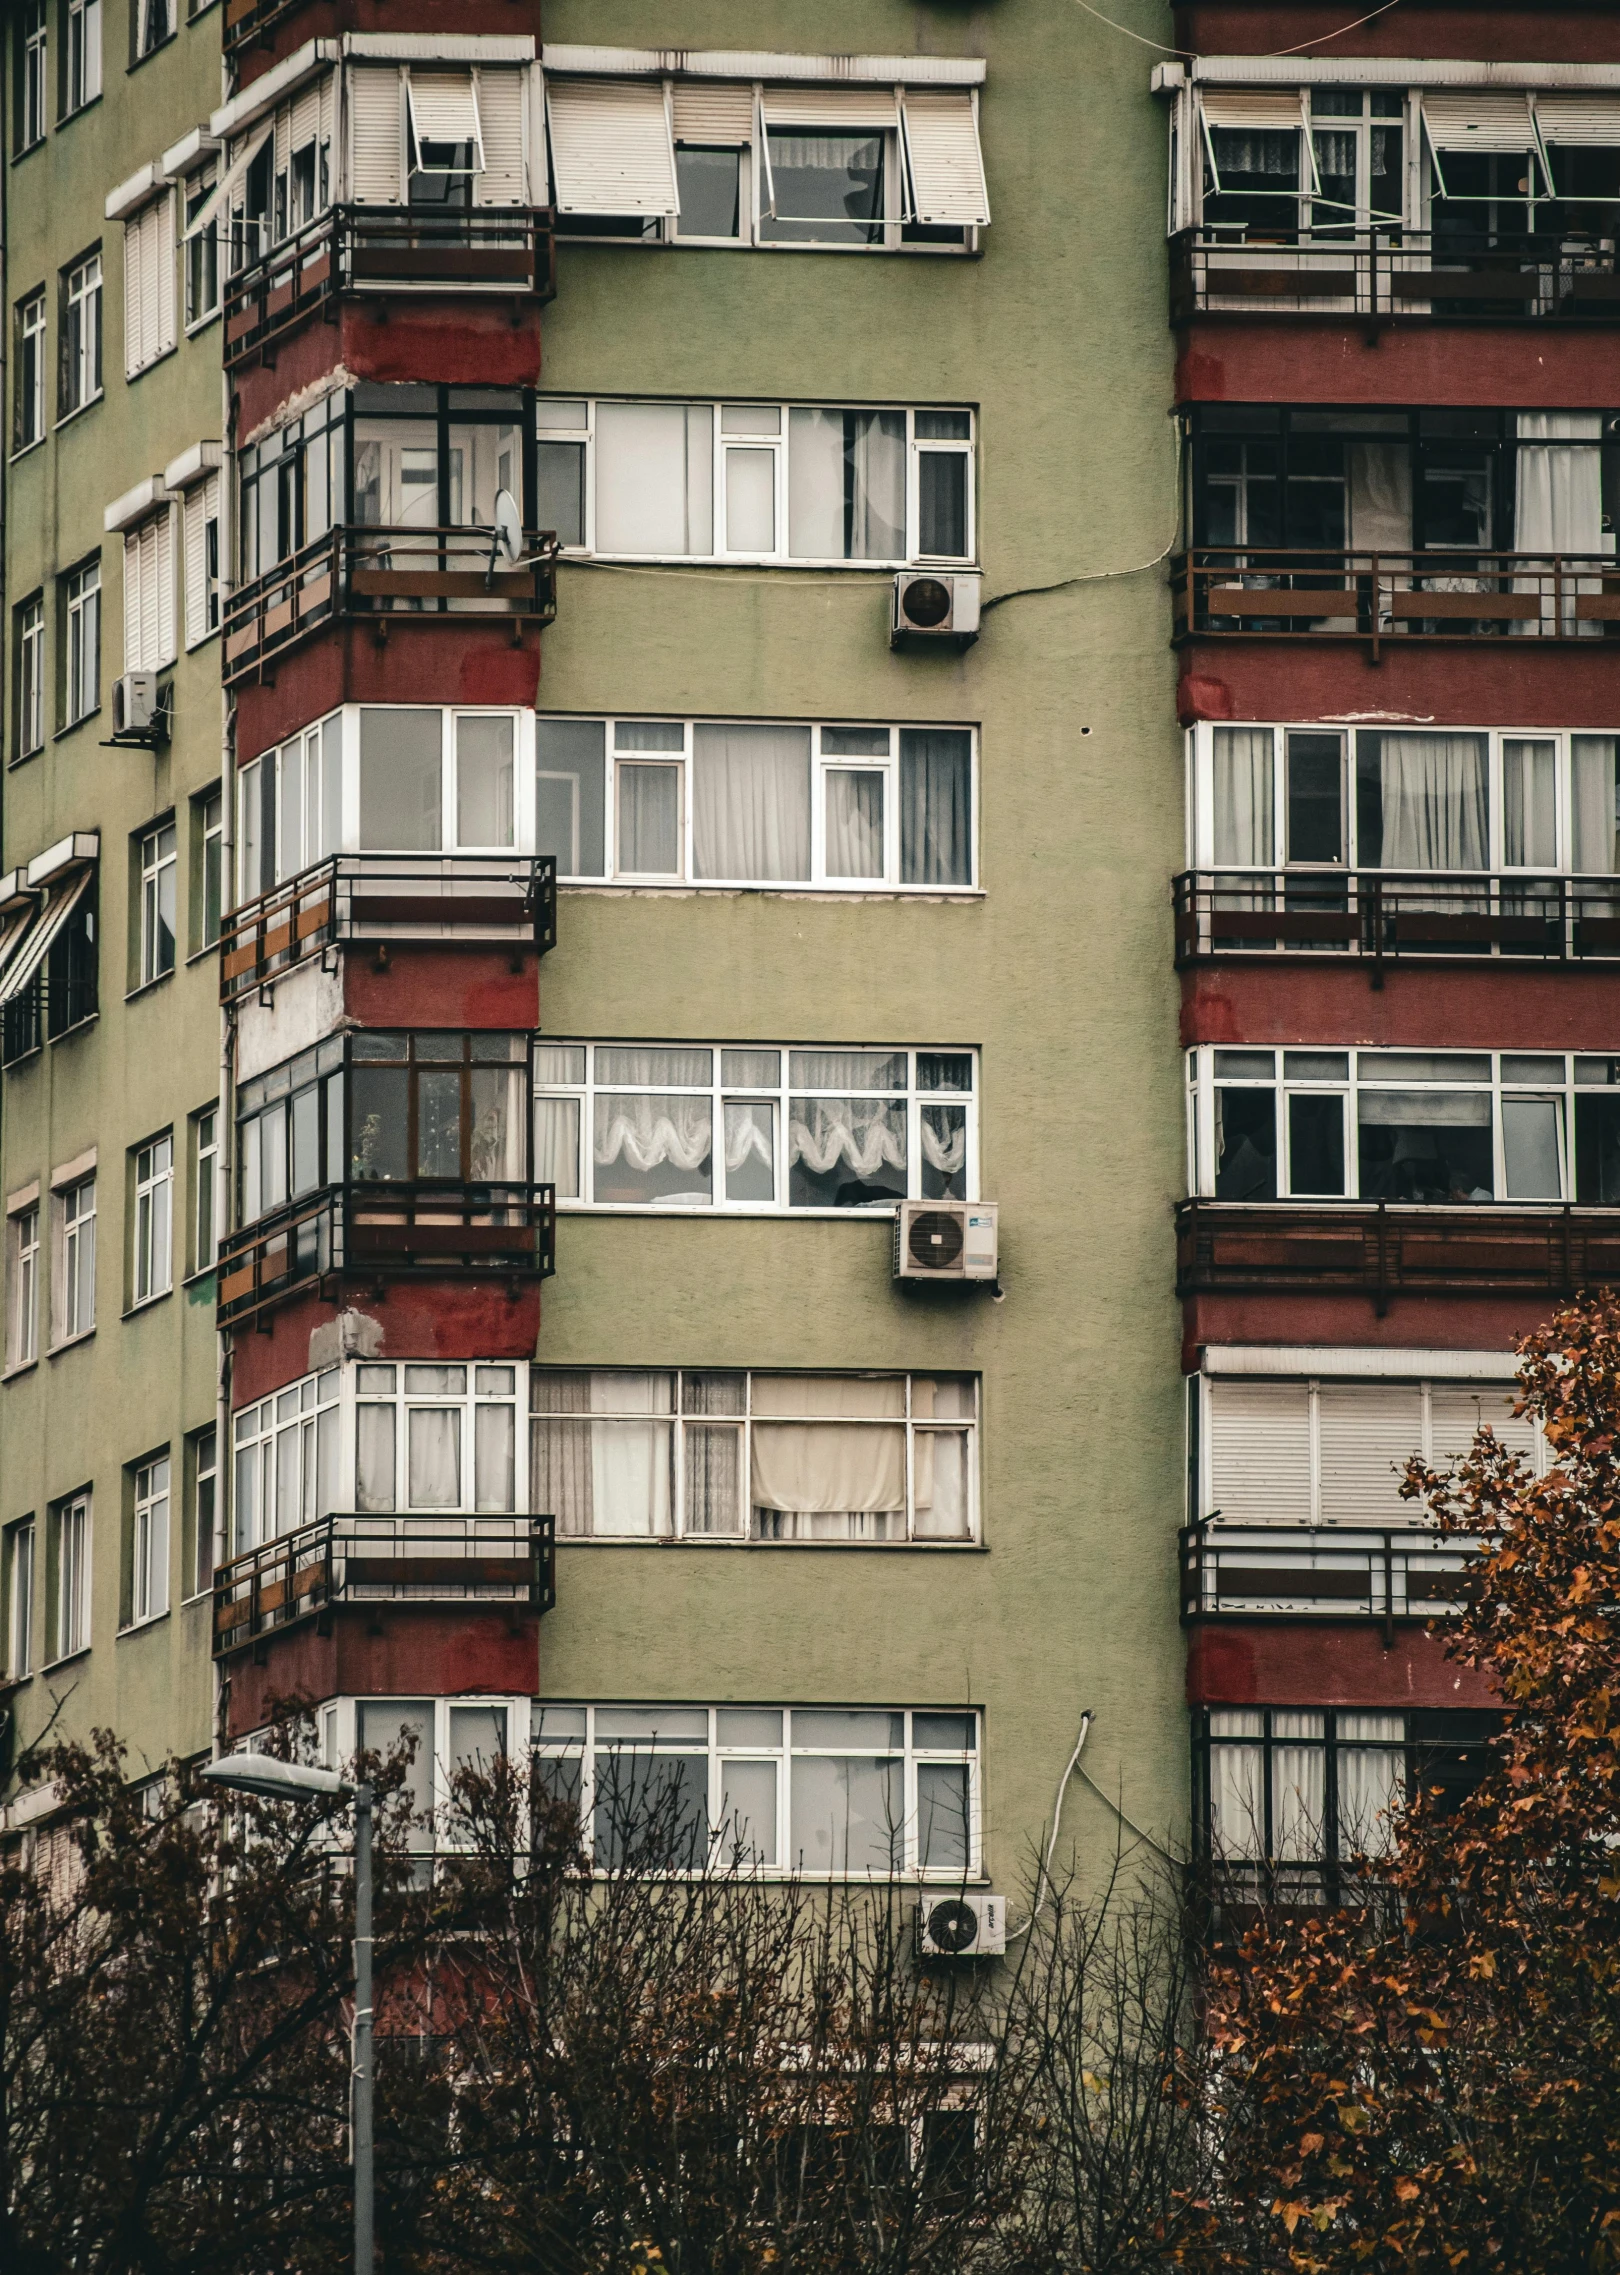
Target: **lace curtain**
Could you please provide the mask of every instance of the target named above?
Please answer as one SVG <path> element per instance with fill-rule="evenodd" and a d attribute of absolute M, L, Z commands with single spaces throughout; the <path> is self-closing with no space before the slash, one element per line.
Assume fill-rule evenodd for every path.
<path fill-rule="evenodd" d="M 1578 873 L 1602 875 L 1620 874 L 1620 737 L 1576 734 L 1572 741 L 1574 836 L 1574 865 Z"/>

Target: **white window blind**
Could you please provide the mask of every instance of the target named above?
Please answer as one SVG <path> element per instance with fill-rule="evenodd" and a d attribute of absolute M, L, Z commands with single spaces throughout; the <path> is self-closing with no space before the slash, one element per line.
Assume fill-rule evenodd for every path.
<path fill-rule="evenodd" d="M 482 68 L 478 76 L 478 111 L 481 126 L 483 165 L 474 182 L 474 201 L 481 206 L 516 206 L 528 203 L 525 128 L 524 80 L 521 70 Z"/>
<path fill-rule="evenodd" d="M 155 670 L 175 660 L 175 631 L 173 585 L 173 516 L 167 508 L 131 530 L 125 538 L 124 563 L 125 671 Z"/>
<path fill-rule="evenodd" d="M 191 486 L 186 493 L 184 511 L 185 583 L 185 634 L 188 650 L 202 642 L 217 625 L 218 530 L 220 510 L 220 477 L 215 471 Z M 211 546 L 210 524 L 214 532 Z"/>
<path fill-rule="evenodd" d="M 1309 1388 L 1304 1382 L 1238 1380 L 1213 1383 L 1210 1401 L 1211 1470 L 1209 1506 L 1230 1523 L 1308 1523 L 1312 1499 Z"/>
<path fill-rule="evenodd" d="M 662 216 L 679 213 L 671 130 L 662 82 L 636 79 L 551 79 L 546 89 L 556 203 L 561 214 Z"/>
<path fill-rule="evenodd" d="M 1538 1471 L 1544 1466 L 1545 1442 L 1530 1416 L 1513 1417 L 1514 1387 L 1507 1385 L 1476 1386 L 1452 1383 L 1436 1383 L 1431 1386 L 1432 1434 L 1432 1458 L 1437 1467 L 1470 1452 L 1478 1427 L 1488 1423 L 1499 1442 L 1512 1451 L 1525 1455 Z"/>
<path fill-rule="evenodd" d="M 350 127 L 351 149 L 349 177 L 354 202 L 361 205 L 387 205 L 401 203 L 403 190 L 401 76 L 397 66 L 356 66 L 350 81 Z"/>
<path fill-rule="evenodd" d="M 124 237 L 125 375 L 134 376 L 176 345 L 176 302 L 171 193 L 165 193 L 126 223 Z"/>
<path fill-rule="evenodd" d="M 1480 91 L 1467 94 L 1425 93 L 1422 98 L 1423 123 L 1433 152 L 1476 151 L 1522 154 L 1534 147 L 1534 131 L 1527 97 L 1519 93 Z"/>
<path fill-rule="evenodd" d="M 754 119 L 754 93 L 747 83 L 687 82 L 676 84 L 673 90 L 673 122 L 676 141 L 693 144 L 736 145 L 752 143 Z"/>
<path fill-rule="evenodd" d="M 1538 94 L 1535 99 L 1535 117 L 1543 143 L 1557 147 L 1620 147 L 1620 97 L 1571 94 Z"/>
<path fill-rule="evenodd" d="M 1300 127 L 1306 122 L 1302 99 L 1297 91 L 1216 90 L 1207 88 L 1200 97 L 1203 120 L 1207 129 L 1237 129 L 1251 131 L 1284 131 Z"/>
<path fill-rule="evenodd" d="M 762 101 L 763 116 L 767 126 L 844 129 L 894 129 L 898 124 L 898 106 L 894 88 L 877 86 L 826 88 L 791 86 L 765 89 Z"/>
<path fill-rule="evenodd" d="M 478 92 L 471 71 L 410 71 L 406 77 L 406 93 L 418 164 L 431 171 L 445 146 L 471 147 L 473 171 L 482 170 L 483 158 Z"/>
<path fill-rule="evenodd" d="M 1351 1526 L 1408 1524 L 1421 1520 L 1421 1507 L 1399 1498 L 1400 1465 L 1424 1448 L 1422 1397 L 1418 1383 L 1344 1384 L 1326 1383 L 1319 1390 L 1321 1523 Z"/>
<path fill-rule="evenodd" d="M 957 227 L 985 226 L 990 218 L 974 101 L 969 89 L 907 90 L 901 108 L 914 217 L 919 223 Z"/>

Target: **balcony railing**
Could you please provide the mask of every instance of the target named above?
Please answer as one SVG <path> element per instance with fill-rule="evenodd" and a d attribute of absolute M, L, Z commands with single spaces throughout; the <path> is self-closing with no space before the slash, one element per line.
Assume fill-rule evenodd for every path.
<path fill-rule="evenodd" d="M 1184 873 L 1173 881 L 1176 957 L 1179 966 L 1219 957 L 1268 955 L 1346 957 L 1369 964 L 1373 986 L 1381 985 L 1384 963 L 1413 957 L 1509 958 L 1516 964 L 1599 964 L 1620 957 L 1620 879 L 1340 872 L 1198 870 Z"/>
<path fill-rule="evenodd" d="M 1537 1203 L 1489 1203 L 1441 1206 L 1363 1201 L 1226 1202 L 1200 1198 L 1183 1202 L 1178 1209 L 1178 1294 L 1355 1292 L 1373 1297 L 1381 1312 L 1394 1294 L 1562 1296 L 1601 1285 L 1620 1286 L 1620 1209 Z"/>
<path fill-rule="evenodd" d="M 0 1007 L 0 1065 L 8 1068 L 39 1052 L 47 1040 L 53 1040 L 96 1015 L 98 1004 L 93 954 L 87 951 L 81 960 L 87 967 L 53 979 L 48 968 L 37 972 L 27 985 Z"/>
<path fill-rule="evenodd" d="M 223 27 L 223 49 L 228 59 L 236 56 L 259 40 L 268 39 L 278 25 L 306 4 L 306 0 L 226 0 Z"/>
<path fill-rule="evenodd" d="M 1216 1515 L 1180 1531 L 1182 1622 L 1285 1617 L 1377 1620 L 1384 1624 L 1456 1614 L 1467 1594 L 1469 1562 L 1478 1544 L 1472 1537 L 1446 1540 L 1428 1528 L 1350 1529 L 1229 1523 Z"/>
<path fill-rule="evenodd" d="M 230 276 L 224 290 L 225 362 L 229 368 L 250 358 L 337 297 L 408 292 L 521 294 L 550 299 L 555 291 L 553 217 L 549 208 L 484 208 L 461 211 L 344 205 L 330 208 Z"/>
<path fill-rule="evenodd" d="M 1523 639 L 1564 643 L 1620 637 L 1620 562 L 1614 554 L 1288 550 L 1200 547 L 1175 559 L 1171 573 L 1176 639 L 1277 636 L 1362 640 L 1376 654 L 1390 640 Z"/>
<path fill-rule="evenodd" d="M 1254 240 L 1216 228 L 1183 230 L 1171 240 L 1171 317 L 1177 323 L 1202 313 L 1340 315 L 1384 321 L 1421 317 L 1489 322 L 1548 321 L 1591 323 L 1620 321 L 1620 280 L 1615 239 L 1518 235 L 1442 235 L 1410 229 L 1379 229 L 1324 236 L 1301 232 L 1293 242 Z"/>
<path fill-rule="evenodd" d="M 502 1181 L 423 1181 L 329 1186 L 290 1202 L 229 1236 L 221 1245 L 216 1271 L 219 1325 L 237 1325 L 304 1289 L 335 1279 L 464 1276 L 518 1280 L 546 1277 L 554 1270 L 555 1196 L 553 1185 Z"/>
<path fill-rule="evenodd" d="M 544 953 L 556 944 L 556 861 L 553 855 L 337 855 L 231 911 L 221 934 L 221 1000 L 230 1003 L 341 943 L 512 941 Z"/>
<path fill-rule="evenodd" d="M 347 526 L 334 529 L 227 596 L 224 612 L 225 679 L 234 683 L 261 671 L 272 658 L 339 617 L 371 622 L 384 638 L 389 624 L 499 620 L 511 624 L 515 637 L 525 625 L 542 625 L 554 619 L 556 542 L 550 533 L 525 533 L 525 565 L 503 568 L 494 562 L 491 530 L 480 528 Z"/>
<path fill-rule="evenodd" d="M 294 1623 L 327 1617 L 336 1604 L 443 1604 L 516 1607 L 539 1616 L 555 1603 L 555 1519 L 551 1516 L 414 1517 L 334 1514 L 247 1551 L 219 1567 L 214 1576 L 214 1654 L 219 1657 L 256 1644 Z"/>

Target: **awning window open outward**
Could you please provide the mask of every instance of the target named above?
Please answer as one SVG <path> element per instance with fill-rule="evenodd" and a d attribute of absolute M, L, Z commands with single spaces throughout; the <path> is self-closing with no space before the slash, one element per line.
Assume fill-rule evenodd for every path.
<path fill-rule="evenodd" d="M 1462 95 L 1425 92 L 1422 98 L 1423 130 L 1429 149 L 1435 189 L 1448 200 L 1487 193 L 1468 193 L 1459 180 L 1447 181 L 1446 158 L 1464 154 L 1504 155 L 1524 160 L 1523 194 L 1550 194 L 1545 161 L 1530 100 L 1527 94 L 1483 91 Z"/>
<path fill-rule="evenodd" d="M 423 173 L 477 173 L 484 169 L 483 135 L 476 89 L 471 72 L 434 72 L 412 70 L 406 74 L 407 106 L 416 165 Z"/>
<path fill-rule="evenodd" d="M 547 109 L 557 210 L 565 215 L 666 217 L 678 214 L 674 148 L 663 83 L 657 79 L 548 79 Z"/>
<path fill-rule="evenodd" d="M 45 887 L 42 902 L 25 939 L 19 935 L 9 957 L 0 967 L 0 1003 L 9 1003 L 22 995 L 40 970 L 52 945 L 78 907 L 88 898 L 96 873 L 93 864 L 65 872 Z"/>
<path fill-rule="evenodd" d="M 901 98 L 900 115 L 904 141 L 911 217 L 920 224 L 956 227 L 988 226 L 990 215 L 974 98 L 969 90 L 906 89 Z"/>
<path fill-rule="evenodd" d="M 273 121 L 256 134 L 250 133 L 218 182 L 187 223 L 184 234 L 188 240 L 211 226 L 226 210 L 251 167 L 273 136 Z"/>
<path fill-rule="evenodd" d="M 44 897 L 19 889 L 0 904 L 0 1000 L 6 999 L 10 968 L 35 920 Z"/>
<path fill-rule="evenodd" d="M 1204 89 L 1200 94 L 1199 113 L 1205 151 L 1215 193 L 1221 194 L 1228 185 L 1222 183 L 1220 161 L 1214 137 L 1218 131 L 1250 136 L 1266 133 L 1298 135 L 1301 140 L 1303 152 L 1300 186 L 1307 194 L 1321 194 L 1310 117 L 1300 90 L 1242 90 Z"/>

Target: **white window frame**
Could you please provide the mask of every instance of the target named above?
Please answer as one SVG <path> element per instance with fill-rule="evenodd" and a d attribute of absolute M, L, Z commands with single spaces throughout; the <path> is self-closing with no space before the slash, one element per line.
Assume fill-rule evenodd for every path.
<path fill-rule="evenodd" d="M 47 392 L 48 296 L 43 285 L 17 303 L 18 395 L 13 455 L 19 455 L 44 441 L 48 429 Z"/>
<path fill-rule="evenodd" d="M 178 31 L 178 0 L 135 0 L 137 14 L 135 60 L 140 61 L 166 43 Z"/>
<path fill-rule="evenodd" d="M 541 396 L 535 406 L 538 442 L 581 445 L 584 450 L 585 544 L 563 547 L 565 555 L 654 562 L 720 561 L 751 565 L 884 571 L 919 563 L 969 569 L 977 562 L 976 498 L 977 414 L 973 406 L 956 402 L 933 405 L 737 399 L 726 402 L 686 398 L 656 399 L 711 412 L 713 420 L 713 543 L 708 553 L 597 553 L 595 531 L 596 409 L 605 398 Z M 793 554 L 789 549 L 788 489 L 792 410 L 901 411 L 906 421 L 906 543 L 904 555 L 860 559 Z M 726 551 L 726 443 L 777 451 L 776 547 L 768 552 Z M 924 450 L 966 457 L 966 552 L 959 556 L 925 554 L 920 550 L 917 459 Z M 965 438 L 917 437 L 918 411 L 957 415 L 967 418 L 969 432 Z M 723 429 L 726 413 L 778 413 L 781 426 L 777 437 Z M 547 424 L 551 405 L 570 412 L 583 410 L 584 425 Z M 651 396 L 610 400 L 652 401 Z"/>
<path fill-rule="evenodd" d="M 98 98 L 102 91 L 102 0 L 68 0 L 66 23 L 65 117 L 73 115 Z"/>
<path fill-rule="evenodd" d="M 96 1173 L 92 1171 L 54 1188 L 53 1197 L 56 1290 L 53 1305 L 53 1348 L 60 1348 L 93 1333 L 95 1326 L 96 1229 L 97 1206 Z"/>
<path fill-rule="evenodd" d="M 213 1271 L 217 1260 L 220 1213 L 220 1185 L 221 1165 L 219 1111 L 217 1102 L 195 1112 L 190 1118 L 193 1185 L 191 1239 L 192 1260 L 190 1277 Z"/>
<path fill-rule="evenodd" d="M 198 952 L 216 945 L 224 926 L 226 881 L 224 864 L 223 785 L 217 784 L 193 801 L 199 838 L 199 873 L 200 899 L 198 931 Z"/>
<path fill-rule="evenodd" d="M 1217 1088 L 1270 1089 L 1277 1102 L 1276 1138 L 1279 1200 L 1359 1200 L 1358 1094 L 1363 1091 L 1470 1093 L 1490 1102 L 1493 1198 L 1483 1202 L 1446 1204 L 1401 1201 L 1400 1206 L 1558 1207 L 1573 1199 L 1576 1189 L 1576 1101 L 1611 1087 L 1620 1059 L 1590 1053 L 1528 1053 L 1435 1048 L 1440 1055 L 1488 1062 L 1488 1074 L 1412 1077 L 1378 1064 L 1396 1057 L 1434 1055 L 1414 1049 L 1355 1050 L 1340 1044 L 1275 1051 L 1269 1046 L 1204 1045 L 1188 1051 L 1190 1191 L 1214 1199 L 1217 1167 L 1215 1093 Z M 1291 1194 L 1287 1100 L 1294 1096 L 1338 1097 L 1343 1101 L 1345 1192 L 1341 1195 Z M 1508 1196 L 1503 1100 L 1557 1101 L 1560 1123 L 1559 1157 L 1561 1192 L 1554 1196 Z M 1328 1055 L 1346 1060 L 1345 1076 L 1289 1071 L 1287 1061 Z M 1230 1070 L 1237 1057 L 1274 1062 L 1271 1076 Z M 1526 1061 L 1538 1061 L 1547 1071 L 1532 1074 Z"/>
<path fill-rule="evenodd" d="M 39 1292 L 41 1253 L 41 1205 L 38 1196 L 8 1212 L 6 1223 L 6 1309 L 5 1370 L 8 1374 L 30 1366 L 37 1360 L 39 1348 Z"/>
<path fill-rule="evenodd" d="M 98 246 L 64 271 L 64 327 L 63 366 L 64 392 L 57 423 L 61 425 L 101 398 L 104 391 L 104 276 L 101 250 Z"/>
<path fill-rule="evenodd" d="M 183 1598 L 187 1602 L 211 1596 L 219 1546 L 218 1533 L 220 1517 L 218 1445 L 218 1425 L 211 1423 L 190 1434 L 188 1444 L 189 1489 L 191 1501 L 191 1530 L 190 1553 L 182 1580 Z"/>
<path fill-rule="evenodd" d="M 218 469 L 208 472 L 186 489 L 181 508 L 183 538 L 184 638 L 189 653 L 217 634 L 221 617 L 222 579 L 222 481 Z"/>
<path fill-rule="evenodd" d="M 184 177 L 181 248 L 184 271 L 183 329 L 190 337 L 218 317 L 221 308 L 220 235 L 217 209 L 198 227 L 194 225 L 199 214 L 213 197 L 219 183 L 219 160 L 209 157 Z"/>
<path fill-rule="evenodd" d="M 46 663 L 44 597 L 42 592 L 22 603 L 18 611 L 17 657 L 18 667 L 18 759 L 34 756 L 44 748 Z"/>
<path fill-rule="evenodd" d="M 93 1532 L 93 1497 L 88 1489 L 63 1499 L 54 1510 L 55 1550 L 55 1594 L 52 1609 L 52 1661 L 58 1664 L 89 1648 L 92 1640 Z"/>
<path fill-rule="evenodd" d="M 178 831 L 172 817 L 141 834 L 138 843 L 139 889 L 139 932 L 137 992 L 173 974 L 178 956 Z M 162 931 L 166 922 L 168 939 L 168 962 L 162 962 Z"/>
<path fill-rule="evenodd" d="M 429 1708 L 432 1731 L 431 1761 L 418 1755 L 412 1764 L 408 1787 L 433 1816 L 452 1805 L 455 1766 L 450 1746 L 456 1710 L 505 1714 L 507 1760 L 523 1763 L 528 1757 L 532 1700 L 527 1696 L 475 1693 L 448 1697 L 423 1694 L 407 1697 L 342 1697 L 326 1702 L 320 1709 L 319 1738 L 321 1762 L 327 1767 L 352 1766 L 357 1756 L 361 1704 L 387 1722 L 389 1706 L 397 1705 L 402 1713 L 421 1706 Z M 406 1845 L 417 1858 L 424 1860 L 434 1852 L 453 1852 L 457 1845 L 442 1826 L 413 1826 Z M 398 1725 L 391 1725 L 387 1745 L 370 1750 L 385 1753 L 398 1741 Z"/>
<path fill-rule="evenodd" d="M 965 1130 L 962 1202 L 979 1200 L 979 1107 L 981 1064 L 976 1048 L 794 1045 L 783 1043 L 604 1043 L 547 1034 L 536 1043 L 535 1100 L 578 1101 L 580 1182 L 595 1187 L 593 1134 L 597 1097 L 685 1096 L 709 1103 L 711 1140 L 725 1128 L 725 1102 L 770 1103 L 774 1110 L 773 1202 L 731 1201 L 723 1197 L 724 1174 L 720 1159 L 713 1160 L 710 1203 L 599 1202 L 589 1190 L 576 1198 L 559 1198 L 558 1208 L 569 1213 L 820 1217 L 829 1220 L 891 1218 L 896 1204 L 892 1198 L 842 1209 L 790 1206 L 790 1101 L 796 1096 L 839 1098 L 858 1096 L 905 1106 L 908 1199 L 945 1198 L 923 1194 L 922 1115 L 928 1105 L 962 1107 Z M 904 1081 L 891 1088 L 861 1092 L 793 1081 L 794 1052 L 863 1048 L 905 1061 Z M 709 1050 L 712 1077 L 708 1085 L 637 1084 L 598 1075 L 599 1053 L 623 1049 Z M 968 1090 L 926 1090 L 919 1087 L 919 1058 L 958 1057 L 970 1062 Z M 776 1083 L 725 1079 L 724 1062 L 726 1051 L 775 1052 L 778 1062 Z M 542 1078 L 550 1053 L 582 1052 L 584 1070 L 581 1080 Z"/>
<path fill-rule="evenodd" d="M 772 1763 L 776 1770 L 776 1855 L 768 1861 L 743 1855 L 762 1876 L 859 1883 L 896 1876 L 928 1883 L 977 1883 L 985 1877 L 982 1777 L 984 1738 L 982 1713 L 974 1708 L 907 1709 L 761 1705 L 748 1707 L 578 1705 L 540 1701 L 534 1707 L 534 1757 L 543 1779 L 547 1761 L 577 1769 L 581 1837 L 589 1857 L 594 1845 L 595 1758 L 598 1752 L 623 1751 L 645 1761 L 704 1754 L 708 1764 L 707 1806 L 717 1863 L 728 1864 L 732 1848 L 722 1816 L 725 1767 L 730 1762 Z M 795 1863 L 791 1855 L 794 1762 L 814 1758 L 863 1758 L 901 1760 L 904 1792 L 900 1855 L 892 1867 L 855 1867 L 819 1872 Z M 967 1767 L 967 1866 L 929 1867 L 920 1860 L 918 1771 L 934 1764 Z M 898 1745 L 816 1743 L 813 1724 L 800 1724 L 810 1742 L 798 1745 L 793 1716 L 841 1711 L 900 1715 L 903 1729 Z M 705 1722 L 704 1736 L 618 1737 L 604 1733 L 602 1717 L 622 1718 L 640 1714 L 652 1725 Z M 971 1746 L 934 1749 L 918 1743 L 918 1717 L 971 1718 Z M 737 1725 L 745 1717 L 780 1713 L 783 1718 L 779 1743 L 748 1742 Z M 722 1717 L 739 1717 L 723 1730 Z"/>
<path fill-rule="evenodd" d="M 282 1533 L 295 1531 L 331 1512 L 322 1502 L 339 1506 L 343 1497 L 339 1403 L 340 1370 L 334 1367 L 301 1378 L 232 1415 L 231 1553 L 239 1555 Z M 323 1491 L 323 1475 L 332 1481 Z"/>
<path fill-rule="evenodd" d="M 48 0 L 33 0 L 20 28 L 19 68 L 21 83 L 18 97 L 21 116 L 17 155 L 35 148 L 44 140 L 48 123 Z"/>
<path fill-rule="evenodd" d="M 172 1285 L 174 1162 L 173 1132 L 171 1128 L 132 1150 L 134 1209 L 132 1228 L 131 1309 L 136 1309 L 170 1292 Z"/>
<path fill-rule="evenodd" d="M 36 1593 L 38 1532 L 31 1516 L 7 1526 L 3 1538 L 6 1567 L 7 1638 L 6 1671 L 10 1679 L 16 1681 L 33 1673 L 33 1619 Z"/>
<path fill-rule="evenodd" d="M 663 1532 L 559 1534 L 560 1545 L 595 1547 L 643 1547 L 665 1543 L 724 1548 L 809 1548 L 819 1553 L 879 1547 L 959 1549 L 975 1545 L 981 1537 L 980 1480 L 981 1381 L 977 1375 L 952 1369 L 896 1371 L 878 1375 L 828 1368 L 824 1374 L 848 1381 L 881 1379 L 901 1385 L 901 1413 L 858 1418 L 816 1417 L 835 1426 L 895 1430 L 903 1425 L 905 1436 L 905 1506 L 902 1529 L 890 1539 L 772 1539 L 754 1534 L 751 1521 L 752 1433 L 755 1421 L 775 1423 L 794 1418 L 774 1412 L 756 1417 L 753 1413 L 753 1378 L 763 1375 L 782 1380 L 777 1370 L 725 1368 L 652 1370 L 543 1368 L 536 1364 L 530 1371 L 530 1425 L 616 1419 L 650 1430 L 667 1430 L 670 1450 L 669 1527 Z M 729 1426 L 739 1433 L 737 1528 L 729 1533 L 687 1530 L 685 1437 L 688 1425 L 708 1431 Z M 966 1531 L 941 1537 L 918 1531 L 916 1497 L 918 1441 L 934 1433 L 966 1438 L 968 1501 Z M 592 1409 L 588 1415 L 534 1409 L 531 1398 L 541 1379 L 560 1373 L 576 1377 L 586 1371 L 595 1379 L 619 1375 L 632 1385 L 644 1384 L 651 1373 L 665 1380 L 669 1402 L 661 1412 L 649 1413 L 632 1392 L 622 1409 Z M 938 1416 L 914 1412 L 916 1384 L 945 1379 L 971 1386 L 973 1411 L 967 1416 Z M 716 1414 L 703 1405 L 697 1385 L 722 1374 L 743 1382 L 742 1411 L 736 1415 Z M 690 1383 L 694 1402 L 686 1403 Z"/>
<path fill-rule="evenodd" d="M 410 1514 L 473 1522 L 481 1516 L 508 1520 L 527 1511 L 528 1497 L 526 1412 L 519 1403 L 526 1389 L 526 1374 L 515 1361 L 360 1361 L 344 1371 L 344 1387 L 352 1401 L 353 1463 L 339 1472 L 355 1478 L 354 1509 L 364 1515 Z M 453 1413 L 457 1418 L 459 1496 L 456 1507 L 416 1503 L 409 1495 L 411 1417 L 417 1412 Z M 510 1507 L 482 1506 L 477 1501 L 477 1425 L 481 1410 L 506 1410 L 511 1416 L 513 1494 Z M 360 1436 L 385 1414 L 392 1416 L 392 1506 L 362 1506 L 359 1488 Z M 448 1373 L 461 1376 L 461 1388 L 437 1389 L 421 1378 Z"/>
<path fill-rule="evenodd" d="M 72 726 L 98 713 L 100 705 L 101 564 L 99 557 L 68 573 L 65 579 L 66 711 L 65 726 Z"/>
<path fill-rule="evenodd" d="M 172 1463 L 167 1450 L 157 1453 L 134 1469 L 132 1485 L 130 1628 L 138 1628 L 166 1616 L 169 1609 L 169 1561 L 172 1496 Z"/>

